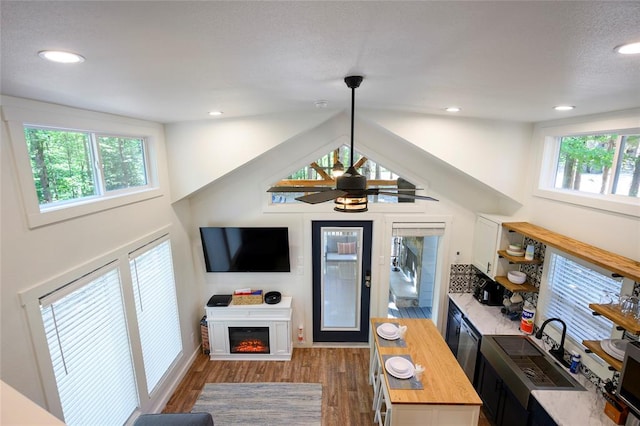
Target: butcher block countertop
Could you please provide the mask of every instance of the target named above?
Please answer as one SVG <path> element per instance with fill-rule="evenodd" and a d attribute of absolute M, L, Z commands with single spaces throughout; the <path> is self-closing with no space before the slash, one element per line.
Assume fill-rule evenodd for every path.
<path fill-rule="evenodd" d="M 392 404 L 423 404 L 446 405 L 482 405 L 482 401 L 433 323 L 430 319 L 409 319 L 371 318 L 372 332 L 380 361 L 383 366 L 383 355 L 410 355 L 414 364 L 422 364 L 425 369 L 421 379 L 423 390 L 400 390 L 388 388 L 388 393 Z M 407 326 L 407 331 L 404 337 L 407 347 L 403 348 L 379 346 L 379 339 L 383 339 L 376 334 L 376 324 L 390 322 Z M 386 377 L 387 372 L 382 368 Z"/>

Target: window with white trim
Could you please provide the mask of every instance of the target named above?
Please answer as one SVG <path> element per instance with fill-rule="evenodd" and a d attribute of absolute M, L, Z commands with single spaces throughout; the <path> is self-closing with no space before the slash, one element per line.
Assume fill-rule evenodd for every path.
<path fill-rule="evenodd" d="M 584 340 L 599 340 L 611 338 L 615 330 L 614 325 L 611 321 L 602 316 L 593 315 L 589 303 L 597 303 L 610 295 L 619 295 L 626 290 L 621 279 L 611 277 L 611 273 L 600 268 L 553 249 L 549 249 L 545 258 L 546 278 L 545 293 L 541 293 L 538 308 L 544 319 L 553 318 L 560 318 L 567 324 L 567 337 L 579 345 Z"/>
<path fill-rule="evenodd" d="M 139 404 L 119 273 L 117 267 L 107 266 L 40 299 L 41 312 L 65 423 L 69 425 L 124 424 Z"/>
<path fill-rule="evenodd" d="M 631 134 L 604 133 L 598 134 L 564 136 L 560 138 L 558 158 L 556 165 L 556 174 L 553 188 L 595 194 L 639 197 L 640 179 L 640 134 Z"/>
<path fill-rule="evenodd" d="M 148 157 L 146 143 L 144 137 L 135 137 L 101 134 L 93 132 L 24 125 L 24 132 L 29 154 L 34 184 L 41 212 L 53 207 L 70 204 L 77 202 L 136 191 L 147 188 L 149 184 L 148 169 Z"/>
<path fill-rule="evenodd" d="M 170 242 L 167 240 L 152 247 L 144 247 L 130 255 L 130 266 L 133 284 L 139 333 L 140 337 L 148 392 L 152 392 L 171 365 L 182 351 L 182 344 L 177 306 Z"/>
<path fill-rule="evenodd" d="M 570 133 L 571 129 L 562 128 L 553 130 L 545 138 L 538 186 L 534 190 L 535 195 L 556 200 L 620 213 L 640 218 L 640 129 L 635 128 L 577 133 Z"/>
<path fill-rule="evenodd" d="M 49 348 L 43 352 L 37 352 L 38 362 L 45 378 L 45 392 L 52 412 L 62 416 L 68 425 L 125 424 L 139 407 L 145 408 L 154 391 L 158 390 L 183 352 L 171 250 L 169 235 L 159 235 L 155 238 L 130 246 L 119 253 L 112 253 L 88 267 L 52 280 L 40 289 L 32 289 L 21 295 L 29 317 L 34 319 L 31 326 L 37 344 Z"/>

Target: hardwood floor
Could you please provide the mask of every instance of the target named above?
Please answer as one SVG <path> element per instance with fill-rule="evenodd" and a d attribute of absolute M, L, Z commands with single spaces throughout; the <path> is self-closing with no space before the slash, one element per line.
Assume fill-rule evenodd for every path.
<path fill-rule="evenodd" d="M 321 383 L 323 388 L 322 401 L 322 426 L 357 426 L 373 424 L 372 398 L 372 389 L 368 382 L 369 348 L 322 348 L 295 348 L 291 361 L 210 361 L 208 355 L 200 354 L 196 359 L 186 375 L 168 402 L 163 412 L 167 413 L 180 412 L 190 412 L 205 383 L 236 382 L 294 382 Z M 489 425 L 481 412 L 479 426 Z"/>
<path fill-rule="evenodd" d="M 294 382 L 321 383 L 323 387 L 322 402 L 322 425 L 372 425 L 373 414 L 372 407 L 372 390 L 368 382 L 369 348 L 295 348 L 291 361 L 210 361 L 208 356 L 203 354 L 199 355 L 167 404 L 163 412 L 189 412 L 197 399 L 205 383 L 232 382 Z"/>

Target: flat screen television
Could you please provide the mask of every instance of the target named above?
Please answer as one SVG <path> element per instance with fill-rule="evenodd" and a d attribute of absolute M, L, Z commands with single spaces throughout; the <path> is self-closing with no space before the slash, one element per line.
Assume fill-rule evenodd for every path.
<path fill-rule="evenodd" d="M 288 228 L 284 227 L 201 227 L 200 231 L 206 267 L 206 272 L 290 272 L 290 266 Z"/>

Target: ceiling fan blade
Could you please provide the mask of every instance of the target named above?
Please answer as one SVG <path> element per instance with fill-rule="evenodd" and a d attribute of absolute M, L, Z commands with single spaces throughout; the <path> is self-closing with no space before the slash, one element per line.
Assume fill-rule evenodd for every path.
<path fill-rule="evenodd" d="M 306 195 L 295 198 L 296 200 L 311 204 L 316 204 L 336 199 L 336 198 L 347 194 L 347 192 L 340 190 L 332 190 L 328 191 L 324 191 Z"/>
<path fill-rule="evenodd" d="M 285 193 L 290 192 L 294 193 L 315 192 L 321 192 L 332 191 L 333 189 L 332 187 L 322 186 L 275 186 L 268 189 L 267 192 L 276 193 Z"/>
<path fill-rule="evenodd" d="M 397 192 L 380 191 L 378 190 L 373 193 L 375 194 L 379 194 L 393 196 L 400 198 L 411 199 L 415 199 L 433 201 L 440 201 L 432 197 L 420 195 L 411 194 L 395 193 Z"/>

